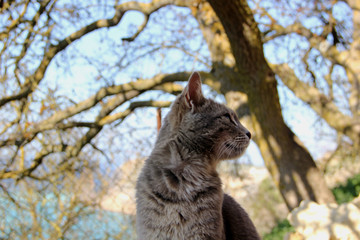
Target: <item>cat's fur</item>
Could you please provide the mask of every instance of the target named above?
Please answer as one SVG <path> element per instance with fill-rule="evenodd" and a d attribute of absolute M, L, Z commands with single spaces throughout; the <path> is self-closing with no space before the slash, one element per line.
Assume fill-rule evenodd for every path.
<path fill-rule="evenodd" d="M 200 75 L 195 72 L 189 79 L 188 84 L 172 105 L 171 110 L 165 118 L 154 148 L 150 156 L 146 161 L 138 180 L 136 189 L 137 217 L 137 232 L 139 240 L 187 240 L 194 239 L 198 240 L 207 239 L 221 240 L 226 239 L 260 239 L 252 222 L 244 210 L 229 196 L 223 193 L 221 186 L 221 181 L 216 170 L 216 165 L 222 160 L 239 157 L 248 146 L 251 135 L 248 130 L 241 125 L 235 113 L 225 106 L 202 96 Z"/>

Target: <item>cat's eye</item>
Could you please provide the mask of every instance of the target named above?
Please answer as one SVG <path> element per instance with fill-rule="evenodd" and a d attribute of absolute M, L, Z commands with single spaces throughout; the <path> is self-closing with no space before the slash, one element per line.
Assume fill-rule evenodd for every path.
<path fill-rule="evenodd" d="M 222 115 L 232 122 L 233 121 L 231 115 L 228 113 L 224 113 L 226 114 Z"/>
<path fill-rule="evenodd" d="M 226 118 L 230 121 L 230 122 L 236 125 L 238 125 L 236 121 L 235 119 L 234 121 L 234 119 L 231 115 L 230 113 L 226 113 L 222 116 Z"/>

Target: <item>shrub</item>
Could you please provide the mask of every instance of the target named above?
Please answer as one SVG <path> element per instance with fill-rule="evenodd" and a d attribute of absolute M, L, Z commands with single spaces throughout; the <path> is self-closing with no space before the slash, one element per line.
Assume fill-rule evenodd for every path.
<path fill-rule="evenodd" d="M 277 226 L 273 228 L 271 232 L 267 234 L 263 237 L 263 240 L 283 240 L 286 233 L 295 231 L 287 219 L 283 220 L 284 221 L 279 222 Z"/>
<path fill-rule="evenodd" d="M 360 174 L 358 174 L 353 177 L 348 179 L 346 184 L 335 187 L 332 191 L 338 204 L 349 202 L 359 195 L 360 191 Z"/>

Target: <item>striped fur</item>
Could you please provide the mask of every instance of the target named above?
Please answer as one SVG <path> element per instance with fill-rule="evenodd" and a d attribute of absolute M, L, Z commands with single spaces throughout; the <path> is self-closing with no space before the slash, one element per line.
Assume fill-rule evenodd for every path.
<path fill-rule="evenodd" d="M 137 232 L 139 240 L 172 240 L 235 239 L 236 233 L 226 232 L 236 230 L 238 222 L 245 222 L 246 226 L 239 226 L 238 230 L 244 233 L 242 239 L 258 239 L 251 236 L 258 237 L 255 228 L 245 212 L 231 197 L 223 194 L 221 187 L 221 181 L 216 171 L 216 166 L 219 161 L 240 156 L 248 146 L 250 138 L 250 134 L 240 123 L 234 112 L 225 106 L 203 97 L 201 90 L 201 83 L 199 73 L 194 73 L 190 78 L 187 86 L 174 102 L 169 113 L 165 118 L 153 151 L 146 161 L 138 180 L 136 189 L 137 217 Z M 240 215 L 236 218 L 232 218 L 229 210 L 236 212 Z M 247 224 L 252 228 L 248 238 L 244 237 L 248 229 Z"/>

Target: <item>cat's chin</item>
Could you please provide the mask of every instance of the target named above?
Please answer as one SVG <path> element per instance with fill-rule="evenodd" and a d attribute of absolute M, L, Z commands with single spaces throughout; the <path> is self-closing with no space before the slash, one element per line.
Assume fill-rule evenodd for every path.
<path fill-rule="evenodd" d="M 245 150 L 237 154 L 225 156 L 221 157 L 220 155 L 219 160 L 222 161 L 231 160 L 236 159 L 240 157 L 244 154 Z"/>
<path fill-rule="evenodd" d="M 250 141 L 247 141 L 247 142 L 239 144 L 236 142 L 227 142 L 223 143 L 221 147 L 219 148 L 217 156 L 219 160 L 225 160 L 234 159 L 238 158 L 242 156 L 249 145 Z"/>

